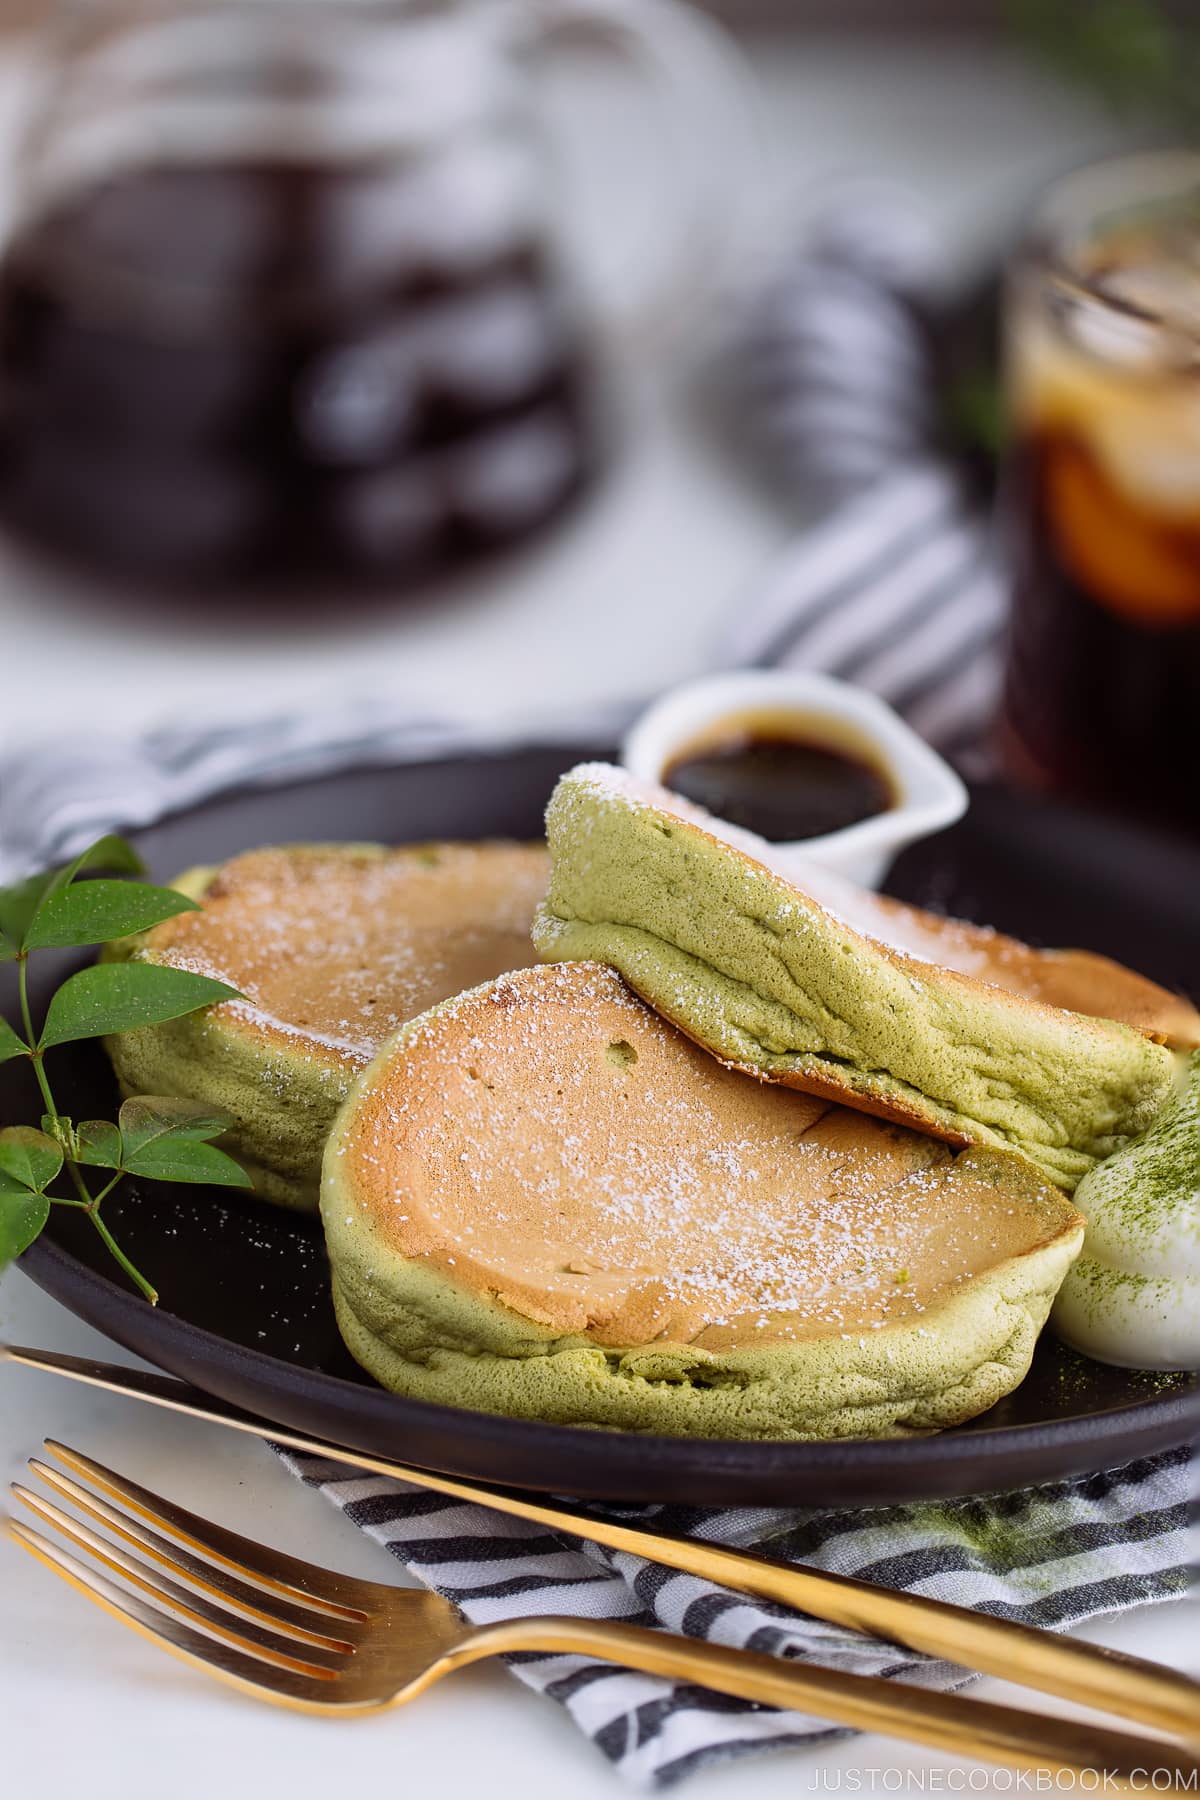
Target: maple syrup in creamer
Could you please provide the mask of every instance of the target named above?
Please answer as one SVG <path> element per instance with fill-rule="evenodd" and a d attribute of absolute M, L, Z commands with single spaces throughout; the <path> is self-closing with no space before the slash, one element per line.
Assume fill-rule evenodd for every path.
<path fill-rule="evenodd" d="M 681 751 L 662 773 L 663 784 L 718 817 L 771 842 L 783 843 L 825 836 L 885 812 L 898 802 L 892 776 L 857 745 L 830 741 L 820 734 L 820 724 L 752 716 L 727 720 L 705 740 Z"/>
<path fill-rule="evenodd" d="M 1198 187 L 1188 206 L 1119 216 L 1076 253 L 1071 279 L 1031 258 L 1016 274 L 1010 311 L 1008 357 L 1013 443 L 1005 482 L 1004 518 L 1013 576 L 1012 615 L 1002 715 L 1003 744 L 1012 770 L 1091 800 L 1200 831 L 1200 194 Z"/>
<path fill-rule="evenodd" d="M 0 268 L 0 516 L 24 535 L 98 572 L 184 585 L 309 580 L 403 586 L 530 532 L 565 506 L 589 471 L 594 452 L 583 348 L 571 307 L 538 235 L 528 227 L 470 237 L 450 184 L 426 189 L 405 165 L 383 159 L 357 163 L 242 159 L 119 168 L 45 206 L 16 230 Z"/>

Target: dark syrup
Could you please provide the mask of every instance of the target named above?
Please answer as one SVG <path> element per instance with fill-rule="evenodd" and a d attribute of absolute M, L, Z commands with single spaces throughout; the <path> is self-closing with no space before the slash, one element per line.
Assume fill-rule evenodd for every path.
<path fill-rule="evenodd" d="M 593 457 L 582 349 L 557 279 L 538 240 L 516 232 L 473 255 L 432 258 L 419 247 L 430 236 L 405 172 L 392 166 L 241 163 L 148 167 L 111 175 L 19 228 L 0 267 L 0 515 L 25 535 L 100 572 L 182 584 L 308 579 L 403 585 L 533 530 L 574 495 Z"/>
<path fill-rule="evenodd" d="M 823 741 L 766 728 L 743 730 L 716 745 L 706 745 L 679 758 L 668 766 L 662 779 L 668 787 L 717 816 L 775 843 L 819 837 L 878 815 L 894 806 L 896 795 L 888 775 L 871 761 Z"/>

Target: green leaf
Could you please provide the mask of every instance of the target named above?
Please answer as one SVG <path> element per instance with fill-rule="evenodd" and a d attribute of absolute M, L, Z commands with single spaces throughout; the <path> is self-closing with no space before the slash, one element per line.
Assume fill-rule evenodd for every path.
<path fill-rule="evenodd" d="M 28 1048 L 24 1041 L 4 1019 L 0 1017 L 0 1063 L 20 1055 L 27 1054 Z"/>
<path fill-rule="evenodd" d="M 55 870 L 42 871 L 11 887 L 0 890 L 0 960 L 11 960 L 27 947 L 28 935 L 44 902 L 68 887 L 82 870 L 100 868 L 116 873 L 141 874 L 144 866 L 136 851 L 123 838 L 109 835 L 96 841 L 71 862 Z"/>
<path fill-rule="evenodd" d="M 232 1158 L 205 1141 L 219 1135 L 234 1123 L 232 1116 L 188 1100 L 171 1097 L 140 1096 L 125 1101 L 119 1112 L 123 1145 L 123 1166 L 129 1173 L 153 1179 L 249 1187 L 250 1179 Z"/>
<path fill-rule="evenodd" d="M 122 1141 L 127 1155 L 134 1153 L 153 1140 L 166 1136 L 201 1141 L 218 1137 L 235 1123 L 233 1114 L 217 1111 L 201 1103 L 172 1096 L 135 1096 L 125 1101 L 120 1108 L 119 1118 Z"/>
<path fill-rule="evenodd" d="M 81 1122 L 76 1129 L 77 1161 L 88 1165 L 108 1168 L 116 1170 L 122 1167 L 122 1138 L 117 1126 L 110 1122 L 97 1120 Z"/>
<path fill-rule="evenodd" d="M 47 1187 L 61 1169 L 63 1158 L 61 1147 L 49 1136 L 33 1127 L 16 1126 L 0 1130 L 0 1172 L 24 1188 L 39 1193 Z"/>
<path fill-rule="evenodd" d="M 28 928 L 53 877 L 51 872 L 42 872 L 10 887 L 0 889 L 0 935 L 3 939 L 2 960 L 14 960 L 19 954 Z"/>
<path fill-rule="evenodd" d="M 79 971 L 60 986 L 50 1002 L 40 1041 L 41 1048 L 79 1039 L 126 1031 L 170 1020 L 222 1000 L 239 997 L 237 990 L 222 982 L 184 970 L 151 963 L 136 961 L 96 966 Z"/>
<path fill-rule="evenodd" d="M 39 1235 L 46 1224 L 50 1211 L 50 1203 L 44 1195 L 23 1190 L 16 1191 L 0 1188 L 0 1268 L 22 1254 Z"/>
<path fill-rule="evenodd" d="M 157 1138 L 126 1157 L 125 1168 L 129 1174 L 157 1180 L 206 1183 L 245 1188 L 251 1187 L 250 1178 L 235 1160 L 211 1144 L 168 1134 Z"/>
<path fill-rule="evenodd" d="M 144 872 L 145 866 L 141 856 L 127 840 L 115 834 L 106 834 L 53 874 L 48 892 L 56 892 L 70 884 L 82 871 L 99 869 L 115 874 L 139 875 Z"/>
<path fill-rule="evenodd" d="M 210 1181 L 224 1185 L 249 1186 L 249 1181 L 237 1163 L 222 1152 L 209 1149 L 204 1141 L 218 1136 L 234 1123 L 232 1116 L 191 1101 L 173 1097 L 138 1096 L 124 1102 L 120 1110 L 120 1127 L 106 1121 L 87 1121 L 76 1128 L 81 1162 L 155 1179 L 189 1181 Z"/>
<path fill-rule="evenodd" d="M 179 913 L 199 909 L 193 900 L 174 890 L 145 884 L 91 879 L 60 890 L 45 899 L 27 932 L 24 945 L 27 949 L 50 947 L 75 947 L 102 943 L 147 929 Z"/>

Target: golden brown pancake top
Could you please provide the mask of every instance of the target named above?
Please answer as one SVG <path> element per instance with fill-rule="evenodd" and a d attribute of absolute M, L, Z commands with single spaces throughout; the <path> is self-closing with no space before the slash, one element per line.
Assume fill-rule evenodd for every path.
<path fill-rule="evenodd" d="M 1183 1048 L 1200 1048 L 1200 1013 L 1190 1002 L 1109 958 L 1087 951 L 1072 949 L 1041 950 L 992 929 L 944 917 L 881 895 L 865 895 L 861 930 L 903 951 L 1038 1002 L 1087 1015 L 1125 1022 L 1151 1038 Z"/>
<path fill-rule="evenodd" d="M 642 1004 L 607 966 L 566 962 L 516 973 L 425 1018 L 368 1080 L 345 1151 L 344 1179 L 383 1245 L 406 1258 L 421 1258 L 462 1286 L 498 1300 L 536 1323 L 612 1346 L 644 1345 L 660 1338 L 715 1350 L 865 1331 L 919 1316 L 966 1280 L 1079 1227 L 1071 1205 L 1015 1160 L 989 1152 L 960 1157 L 928 1138 L 727 1069 Z"/>
<path fill-rule="evenodd" d="M 543 846 L 497 843 L 412 845 L 390 852 L 350 846 L 311 846 L 258 850 L 224 864 L 204 894 L 201 911 L 179 915 L 149 933 L 149 947 L 157 957 L 227 979 L 246 997 L 215 1010 L 269 1043 L 339 1065 L 361 1068 L 397 1027 L 449 995 L 536 960 L 529 936 L 533 910 L 545 891 L 550 863 Z"/>

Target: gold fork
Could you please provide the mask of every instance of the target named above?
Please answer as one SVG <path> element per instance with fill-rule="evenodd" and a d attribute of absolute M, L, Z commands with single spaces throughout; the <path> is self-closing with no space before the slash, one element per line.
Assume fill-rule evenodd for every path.
<path fill-rule="evenodd" d="M 785 1563 L 757 1551 L 730 1548 L 692 1537 L 650 1530 L 645 1524 L 596 1515 L 573 1503 L 423 1470 L 305 1436 L 257 1418 L 180 1381 L 156 1373 L 19 1346 L 0 1344 L 0 1358 L 145 1402 L 341 1463 L 352 1469 L 393 1478 L 622 1551 L 894 1643 L 1134 1721 L 1138 1725 L 1200 1743 L 1200 1683 L 1181 1673 L 1104 1647 L 908 1591 L 896 1591 L 799 1563 Z"/>
<path fill-rule="evenodd" d="M 121 1580 L 122 1585 L 23 1523 L 10 1521 L 10 1531 L 24 1547 L 116 1618 L 175 1655 L 258 1698 L 305 1711 L 353 1717 L 403 1704 L 452 1671 L 488 1656 L 518 1652 L 582 1655 L 697 1684 L 745 1699 L 813 1713 L 843 1725 L 902 1737 L 926 1746 L 1011 1766 L 1074 1772 L 1106 1770 L 1115 1786 L 1132 1791 L 1158 1768 L 1194 1785 L 1200 1760 L 1172 1745 L 946 1694 L 928 1692 L 684 1638 L 622 1622 L 555 1618 L 519 1618 L 473 1627 L 442 1597 L 336 1574 L 248 1540 L 171 1503 L 74 1450 L 49 1440 L 46 1449 L 90 1486 L 34 1457 L 31 1471 L 88 1517 L 145 1554 L 143 1561 L 39 1493 L 13 1483 L 14 1496 Z"/>

